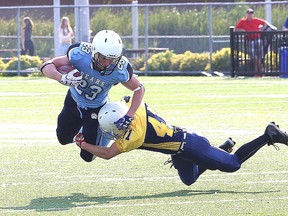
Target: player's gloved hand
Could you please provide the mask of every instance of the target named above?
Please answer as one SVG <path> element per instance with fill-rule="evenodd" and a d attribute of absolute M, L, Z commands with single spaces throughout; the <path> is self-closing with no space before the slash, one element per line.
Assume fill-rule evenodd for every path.
<path fill-rule="evenodd" d="M 75 144 L 81 148 L 81 146 L 82 142 L 86 141 L 84 139 L 84 137 L 82 133 L 78 133 L 74 138 L 74 142 L 77 143 Z"/>
<path fill-rule="evenodd" d="M 127 115 L 124 116 L 115 122 L 114 123 L 119 130 L 124 130 L 128 129 L 133 119 L 133 118 Z"/>
<path fill-rule="evenodd" d="M 59 82 L 64 85 L 69 86 L 75 86 L 79 85 L 82 79 L 82 76 L 80 72 L 76 69 L 75 69 L 71 71 L 66 74 L 63 74 L 60 81 Z"/>

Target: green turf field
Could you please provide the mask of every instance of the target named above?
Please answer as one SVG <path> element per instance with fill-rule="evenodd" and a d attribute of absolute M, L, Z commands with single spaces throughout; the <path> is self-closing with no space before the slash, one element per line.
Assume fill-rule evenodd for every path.
<path fill-rule="evenodd" d="M 79 155 L 79 148 L 73 144 L 65 146 L 58 144 L 55 133 L 57 115 L 61 109 L 67 88 L 47 78 L 19 78 L 0 78 L 0 127 L 1 131 L 0 142 L 0 215 L 98 215 L 155 216 L 218 215 L 288 215 L 288 147 L 279 144 L 280 151 L 276 151 L 273 147 L 264 147 L 252 158 L 242 165 L 242 169 L 234 173 L 223 173 L 216 171 L 208 171 L 202 175 L 196 183 L 188 187 L 181 182 L 175 169 L 163 164 L 169 157 L 163 154 L 137 150 L 119 156 L 109 161 L 98 159 L 90 163 L 83 162 Z M 208 137 L 212 145 L 219 145 L 230 136 L 237 142 L 236 149 L 242 144 L 262 134 L 270 120 L 278 123 L 280 127 L 288 130 L 288 80 L 275 78 L 240 78 L 234 79 L 223 77 L 139 77 L 146 87 L 145 101 L 172 124 L 196 130 Z M 110 99 L 117 100 L 129 92 L 122 85 L 117 85 L 111 90 Z"/>

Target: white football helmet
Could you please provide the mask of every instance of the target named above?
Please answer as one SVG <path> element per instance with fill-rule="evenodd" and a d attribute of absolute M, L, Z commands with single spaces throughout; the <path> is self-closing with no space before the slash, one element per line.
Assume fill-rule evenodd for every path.
<path fill-rule="evenodd" d="M 115 139 L 119 138 L 124 135 L 124 131 L 122 130 L 117 129 L 116 125 L 114 123 L 122 117 L 127 113 L 129 108 L 123 103 L 121 102 L 109 102 L 103 106 L 100 110 L 98 114 L 98 116 L 99 126 L 104 135 L 110 139 Z"/>
<path fill-rule="evenodd" d="M 94 37 L 92 42 L 91 51 L 91 56 L 93 68 L 98 71 L 103 75 L 104 75 L 107 69 L 111 70 L 110 73 L 114 70 L 122 56 L 123 45 L 120 37 L 118 34 L 111 30 L 102 30 L 97 33 Z M 103 59 L 111 62 L 108 66 L 106 65 L 102 65 L 100 61 Z"/>

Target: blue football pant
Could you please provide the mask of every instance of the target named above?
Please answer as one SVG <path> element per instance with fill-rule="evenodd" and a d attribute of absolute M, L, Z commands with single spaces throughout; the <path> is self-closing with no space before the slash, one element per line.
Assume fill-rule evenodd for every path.
<path fill-rule="evenodd" d="M 173 164 L 176 169 L 181 180 L 184 184 L 189 185 L 193 184 L 197 180 L 200 175 L 208 169 L 213 170 L 219 170 L 225 172 L 234 172 L 240 169 L 242 163 L 252 156 L 263 146 L 268 143 L 269 139 L 268 135 L 263 135 L 247 143 L 239 148 L 234 154 L 230 154 L 216 147 L 210 145 L 209 141 L 204 137 L 198 135 L 194 133 L 190 134 L 187 134 L 187 142 L 184 146 L 183 152 L 172 156 L 173 160 Z"/>

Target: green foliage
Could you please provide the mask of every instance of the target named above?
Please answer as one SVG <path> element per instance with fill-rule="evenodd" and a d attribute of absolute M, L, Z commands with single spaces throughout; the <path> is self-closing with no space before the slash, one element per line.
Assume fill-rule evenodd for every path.
<path fill-rule="evenodd" d="M 269 65 L 273 66 L 270 68 L 273 70 L 277 70 L 277 67 L 279 67 L 280 63 L 279 55 L 277 59 L 276 56 L 277 56 L 275 52 L 271 51 L 272 52 L 268 52 L 265 56 L 264 61 L 264 65 Z"/>
<path fill-rule="evenodd" d="M 21 71 L 26 69 L 30 69 L 33 68 L 33 69 L 37 68 L 43 63 L 39 56 L 33 56 L 25 55 L 21 55 L 20 58 L 20 65 Z M 8 63 L 4 65 L 3 70 L 6 71 L 6 70 L 9 71 L 9 70 L 14 71 L 18 71 L 18 57 L 13 57 Z M 14 76 L 18 74 L 19 73 L 11 72 L 5 72 L 1 75 L 6 76 Z"/>
<path fill-rule="evenodd" d="M 115 9 L 111 8 L 100 8 L 91 16 L 90 23 L 91 29 L 95 35 L 98 31 L 105 29 L 111 29 L 115 31 L 121 35 L 131 35 L 132 33 L 132 29 L 131 12 L 129 8 L 119 8 Z M 123 28 L 123 25 L 125 25 L 125 28 Z"/>
<path fill-rule="evenodd" d="M 182 60 L 180 64 L 179 70 L 182 71 L 204 71 L 206 65 L 208 64 L 209 60 L 209 53 L 193 53 L 189 51 L 188 51 L 186 52 L 185 52 Z"/>
<path fill-rule="evenodd" d="M 185 54 L 179 54 L 175 55 L 171 60 L 172 66 L 171 70 L 172 68 L 172 71 L 179 71 L 180 69 L 180 65 L 183 59 Z"/>
<path fill-rule="evenodd" d="M 172 64 L 171 60 L 175 55 L 173 52 L 168 50 L 168 51 L 158 53 L 151 56 L 148 60 L 148 70 L 151 71 L 170 71 L 171 69 Z"/>
<path fill-rule="evenodd" d="M 54 49 L 53 49 L 50 47 L 54 47 L 54 41 L 53 39 L 49 40 L 34 39 L 34 42 L 36 50 L 36 55 L 43 57 L 45 57 L 52 58 L 54 55 Z"/>
<path fill-rule="evenodd" d="M 20 60 L 21 68 L 22 70 L 30 68 L 38 68 L 42 63 L 42 61 L 39 56 L 32 56 L 26 55 L 22 55 L 20 56 Z M 18 57 L 13 57 L 6 65 L 5 70 L 18 70 Z"/>
<path fill-rule="evenodd" d="M 224 48 L 212 54 L 213 70 L 214 71 L 230 71 L 231 69 L 231 49 L 229 48 Z M 205 69 L 208 71 L 210 70 L 210 62 Z"/>
<path fill-rule="evenodd" d="M 142 71 L 145 70 L 145 59 L 143 54 L 142 56 L 141 56 L 137 58 L 133 58 L 130 60 L 130 64 L 131 63 L 134 70 Z"/>
<path fill-rule="evenodd" d="M 163 70 L 170 71 L 210 71 L 209 53 L 194 53 L 187 51 L 182 54 L 176 54 L 172 51 L 166 51 L 166 52 L 154 54 L 148 60 L 148 70 L 151 71 L 165 71 Z M 223 48 L 223 49 L 214 53 L 212 57 L 213 59 L 213 70 L 224 71 L 229 71 L 231 67 L 230 58 L 230 48 Z M 134 63 L 133 66 L 136 70 L 141 70 L 141 71 L 145 70 L 144 60 L 143 57 L 136 59 L 133 60 Z"/>
<path fill-rule="evenodd" d="M 54 31 L 53 27 L 54 29 L 54 24 L 52 20 L 46 20 L 40 19 L 42 20 L 34 20 L 33 36 L 34 35 L 50 36 L 54 36 Z"/>
<path fill-rule="evenodd" d="M 151 71 L 200 71 L 204 71 L 205 68 L 209 61 L 209 53 L 193 53 L 189 51 L 184 52 L 186 53 L 180 54 L 176 54 L 172 51 L 169 50 L 169 51 L 158 53 L 151 56 L 148 60 L 148 70 Z M 145 70 L 145 66 L 144 68 L 141 68 L 141 70 Z"/>
<path fill-rule="evenodd" d="M 0 70 L 3 70 L 5 68 L 5 64 L 2 59 L 1 57 L 0 60 Z"/>
<path fill-rule="evenodd" d="M 13 35 L 17 35 L 17 22 L 16 24 L 15 19 L 11 19 L 9 20 L 5 20 L 5 22 L 1 20 L 0 23 L 1 35 L 4 34 L 8 36 Z"/>

